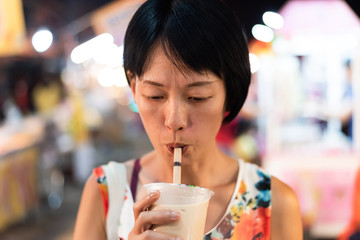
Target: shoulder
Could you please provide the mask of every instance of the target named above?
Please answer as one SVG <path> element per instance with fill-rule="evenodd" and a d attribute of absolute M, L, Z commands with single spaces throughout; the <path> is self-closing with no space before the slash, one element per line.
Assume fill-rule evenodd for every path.
<path fill-rule="evenodd" d="M 272 202 L 271 234 L 274 239 L 302 239 L 302 228 L 300 210 L 299 202 L 295 193 L 289 186 L 277 178 L 272 176 L 271 178 Z"/>
<path fill-rule="evenodd" d="M 99 173 L 99 171 L 96 173 L 95 174 L 95 170 L 88 178 L 84 186 L 83 195 L 85 195 L 85 194 L 93 199 L 102 199 L 98 197 L 100 196 L 99 185 L 101 177 Z M 101 169 L 100 167 L 96 169 L 100 170 Z"/>
<path fill-rule="evenodd" d="M 116 162 L 112 161 L 105 164 L 97 167 L 93 169 L 93 174 L 97 180 L 99 184 L 102 184 L 107 185 L 107 181 L 106 180 L 108 176 L 107 177 L 107 173 L 109 173 L 109 170 L 107 169 L 113 169 L 117 172 L 119 173 L 122 168 L 120 168 L 118 167 L 122 165 L 125 167 L 125 171 L 127 176 L 127 181 L 130 182 L 131 178 L 131 174 L 133 170 L 136 159 L 132 159 L 124 162 Z"/>
<path fill-rule="evenodd" d="M 102 200 L 98 184 L 98 177 L 93 173 L 88 179 L 85 184 L 81 199 L 80 205 L 78 211 L 74 232 L 74 239 L 83 239 L 87 238 L 90 239 L 105 239 L 105 218 L 104 209 L 102 204 Z"/>
<path fill-rule="evenodd" d="M 275 199 L 277 203 L 288 203 L 292 205 L 298 205 L 298 203 L 296 195 L 292 188 L 277 178 L 273 176 L 271 178 L 272 194 L 274 201 Z"/>

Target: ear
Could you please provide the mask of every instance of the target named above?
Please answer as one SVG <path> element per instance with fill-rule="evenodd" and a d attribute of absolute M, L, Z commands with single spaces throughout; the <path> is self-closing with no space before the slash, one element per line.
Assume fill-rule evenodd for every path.
<path fill-rule="evenodd" d="M 128 70 L 126 73 L 128 79 L 130 83 L 130 85 L 131 91 L 133 96 L 135 96 L 136 83 L 136 79 L 135 75 Z"/>

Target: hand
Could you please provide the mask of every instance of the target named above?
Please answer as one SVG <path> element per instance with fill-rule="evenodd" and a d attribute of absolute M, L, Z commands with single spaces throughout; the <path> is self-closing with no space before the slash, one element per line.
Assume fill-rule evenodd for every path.
<path fill-rule="evenodd" d="M 135 219 L 135 223 L 133 228 L 129 234 L 128 239 L 134 240 L 141 239 L 152 239 L 175 240 L 180 240 L 180 238 L 176 236 L 171 234 L 154 231 L 151 230 L 151 227 L 156 224 L 167 224 L 176 221 L 180 219 L 180 215 L 178 212 L 171 210 L 156 210 L 148 211 L 151 207 L 160 197 L 160 193 L 157 191 L 149 194 L 144 198 L 135 203 L 133 208 Z"/>

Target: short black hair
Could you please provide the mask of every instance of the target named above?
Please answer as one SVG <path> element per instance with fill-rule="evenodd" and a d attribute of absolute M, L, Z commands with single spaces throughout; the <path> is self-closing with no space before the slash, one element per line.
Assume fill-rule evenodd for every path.
<path fill-rule="evenodd" d="M 226 94 L 225 111 L 228 112 L 223 122 L 228 123 L 237 116 L 246 99 L 251 78 L 248 47 L 243 28 L 233 12 L 220 0 L 147 0 L 136 12 L 132 18 L 126 31 L 124 42 L 124 71 L 140 78 L 146 70 L 147 64 L 155 47 L 160 44 L 169 58 L 178 68 L 183 69 L 187 68 L 199 73 L 206 72 L 211 72 L 220 78 L 224 80 Z M 130 80 L 127 75 L 129 84 Z"/>

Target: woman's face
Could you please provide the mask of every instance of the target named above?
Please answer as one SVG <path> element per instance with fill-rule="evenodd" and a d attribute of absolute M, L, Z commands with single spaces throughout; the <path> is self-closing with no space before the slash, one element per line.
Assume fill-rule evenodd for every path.
<path fill-rule="evenodd" d="M 163 158 L 173 162 L 174 147 L 182 147 L 182 164 L 188 164 L 201 158 L 207 158 L 216 148 L 215 137 L 221 125 L 224 115 L 225 89 L 223 81 L 215 75 L 211 73 L 198 74 L 191 71 L 181 71 L 172 64 L 165 54 L 161 47 L 157 47 L 154 51 L 150 60 L 146 72 L 139 78 L 137 77 L 131 80 L 131 89 L 146 131 L 156 151 Z"/>

